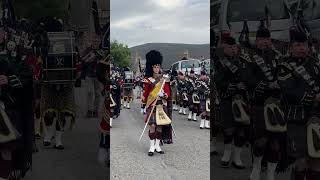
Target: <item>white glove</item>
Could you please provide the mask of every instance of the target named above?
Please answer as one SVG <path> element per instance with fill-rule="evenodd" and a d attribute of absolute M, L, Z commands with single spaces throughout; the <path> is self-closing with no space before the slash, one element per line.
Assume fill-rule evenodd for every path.
<path fill-rule="evenodd" d="M 158 94 L 158 96 L 162 98 L 162 96 L 163 98 L 165 94 L 164 93 L 162 89 Z"/>

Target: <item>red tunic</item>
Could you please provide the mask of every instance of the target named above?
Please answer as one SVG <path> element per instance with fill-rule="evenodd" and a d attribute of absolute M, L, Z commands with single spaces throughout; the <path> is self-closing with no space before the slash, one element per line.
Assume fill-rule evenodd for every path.
<path fill-rule="evenodd" d="M 143 105 L 146 105 L 149 94 L 151 93 L 154 88 L 156 84 L 152 83 L 156 80 L 154 78 L 150 77 L 149 78 L 145 78 L 142 80 L 143 84 L 143 95 L 141 100 Z M 170 97 L 170 82 L 165 82 L 164 87 L 163 85 L 163 90 L 165 94 L 165 95 L 164 99 L 168 99 L 166 98 Z M 146 121 L 148 119 L 145 119 L 145 123 Z M 148 108 L 152 108 L 151 106 Z"/>

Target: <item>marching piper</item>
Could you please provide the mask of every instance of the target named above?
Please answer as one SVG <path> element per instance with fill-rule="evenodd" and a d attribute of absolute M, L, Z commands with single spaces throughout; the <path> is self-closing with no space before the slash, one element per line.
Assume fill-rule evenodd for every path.
<path fill-rule="evenodd" d="M 283 96 L 283 100 L 286 105 L 285 114 L 288 120 L 288 124 L 289 156 L 295 159 L 294 167 L 292 173 L 292 179 L 299 180 L 318 180 L 320 176 L 320 110 L 320 90 L 320 68 L 319 59 L 310 56 L 310 50 L 307 37 L 304 33 L 295 30 L 291 32 L 291 39 L 289 51 L 289 56 L 283 59 L 280 67 L 279 84 L 281 88 Z"/>
<path fill-rule="evenodd" d="M 187 107 L 189 103 L 189 98 L 187 92 L 187 81 L 185 75 L 180 71 L 178 74 L 177 88 L 178 94 L 179 104 L 180 108 L 179 113 L 180 114 L 186 115 L 187 113 L 186 114 Z"/>
<path fill-rule="evenodd" d="M 250 65 L 247 68 L 248 76 L 247 80 L 249 91 L 252 96 L 250 104 L 251 104 L 251 111 L 252 115 L 251 120 L 254 134 L 252 135 L 253 141 L 252 143 L 254 160 L 253 161 L 253 168 L 250 177 L 251 180 L 259 180 L 261 172 L 261 164 L 263 157 L 266 161 L 267 165 L 267 180 L 274 180 L 276 168 L 281 156 L 285 156 L 282 153 L 285 147 L 281 144 L 285 144 L 286 134 L 286 123 L 284 119 L 284 116 L 280 102 L 280 88 L 277 79 L 278 67 L 281 56 L 281 53 L 274 49 L 271 40 L 269 30 L 261 26 L 257 31 L 255 52 L 252 56 Z"/>
<path fill-rule="evenodd" d="M 243 147 L 246 142 L 247 133 L 246 133 L 250 123 L 247 106 L 247 96 L 246 87 L 244 83 L 244 71 L 246 60 L 239 58 L 239 49 L 234 38 L 229 36 L 223 38 L 221 45 L 223 49 L 220 56 L 215 62 L 215 75 L 214 79 L 220 99 L 221 120 L 222 122 L 224 137 L 224 143 L 225 147 L 221 163 L 222 167 L 229 167 L 232 153 L 232 142 L 234 141 L 235 146 L 232 161 L 233 166 L 238 169 L 244 169 L 245 167 L 241 159 L 241 152 Z"/>
<path fill-rule="evenodd" d="M 102 118 L 100 124 L 100 140 L 98 158 L 99 162 L 104 163 L 106 163 L 109 167 L 110 165 L 109 157 L 110 141 L 110 130 L 112 117 L 111 114 L 111 109 L 113 109 L 112 100 L 111 92 L 110 81 L 108 84 L 108 80 L 110 80 L 110 73 L 108 65 L 109 67 L 108 56 L 104 59 L 100 60 L 98 64 L 97 65 L 97 70 L 96 72 L 98 81 L 104 86 L 103 92 L 102 94 L 104 98 L 104 102 L 102 106 Z"/>
<path fill-rule="evenodd" d="M 189 100 L 189 112 L 188 119 L 189 121 L 194 120 L 192 121 L 197 121 L 197 116 L 199 112 L 199 110 L 200 102 L 199 97 L 197 93 L 197 89 L 196 84 L 197 78 L 193 69 L 192 69 L 187 79 L 187 85 L 188 91 L 187 89 Z"/>
<path fill-rule="evenodd" d="M 146 66 L 145 77 L 143 81 L 144 85 L 143 91 L 142 102 L 145 106 L 146 110 L 145 121 L 149 127 L 150 148 L 148 154 L 149 156 L 153 156 L 155 151 L 156 152 L 164 155 L 164 151 L 160 147 L 160 140 L 166 140 L 162 137 L 168 137 L 165 133 L 165 125 L 170 125 L 171 121 L 167 114 L 168 112 L 167 105 L 168 107 L 167 100 L 170 95 L 170 80 L 162 74 L 161 69 L 162 60 L 162 56 L 160 52 L 153 50 L 146 54 Z"/>
<path fill-rule="evenodd" d="M 199 79 L 196 84 L 197 84 L 197 92 L 199 96 L 200 103 L 200 107 L 199 111 L 201 119 L 200 125 L 200 129 L 201 129 L 205 128 L 210 129 L 210 124 L 209 126 L 210 120 L 210 87 L 209 89 L 210 84 L 210 80 L 206 74 L 206 72 L 205 71 L 201 71 L 201 74 Z"/>

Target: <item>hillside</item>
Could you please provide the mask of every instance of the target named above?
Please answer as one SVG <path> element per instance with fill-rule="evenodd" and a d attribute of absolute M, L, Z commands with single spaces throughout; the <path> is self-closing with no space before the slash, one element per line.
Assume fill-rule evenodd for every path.
<path fill-rule="evenodd" d="M 163 64 L 163 68 L 168 68 L 175 62 L 181 59 L 185 51 L 189 51 L 189 57 L 191 58 L 195 58 L 200 59 L 201 56 L 204 56 L 206 59 L 210 57 L 210 45 L 208 44 L 183 44 L 163 43 L 149 43 L 141 45 L 130 48 L 131 49 L 132 59 L 132 63 L 135 67 L 136 69 L 137 65 L 135 65 L 135 60 L 136 52 L 144 61 L 145 57 L 145 54 L 151 50 L 157 50 L 161 52 L 163 56 L 164 59 Z"/>

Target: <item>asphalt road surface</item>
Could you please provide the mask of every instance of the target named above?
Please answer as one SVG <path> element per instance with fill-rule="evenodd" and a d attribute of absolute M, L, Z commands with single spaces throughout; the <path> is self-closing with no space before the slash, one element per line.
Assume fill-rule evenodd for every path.
<path fill-rule="evenodd" d="M 135 100 L 131 106 L 131 109 L 123 109 L 120 116 L 114 120 L 111 132 L 111 180 L 147 180 L 151 179 L 164 180 L 210 180 L 210 130 L 206 129 L 200 130 L 199 126 L 200 122 L 187 121 L 187 116 L 179 115 L 177 111 L 173 113 L 173 120 L 176 137 L 173 144 L 161 146 L 161 147 L 165 154 L 155 154 L 151 158 L 147 155 L 149 148 L 149 138 L 146 129 L 146 131 L 140 142 L 138 142 L 141 133 L 144 127 L 143 115 L 140 112 L 140 100 Z"/>
<path fill-rule="evenodd" d="M 48 149 L 44 149 L 42 143 L 42 139 L 36 141 L 40 150 L 39 152 L 33 155 L 33 170 L 27 174 L 26 180 L 105 180 L 109 179 L 109 169 L 103 165 L 98 163 L 97 159 L 97 155 L 99 143 L 99 132 L 98 127 L 100 120 L 97 118 L 85 118 L 86 106 L 85 92 L 85 88 L 75 90 L 76 92 L 75 100 L 78 106 L 77 110 L 78 112 L 75 126 L 73 130 L 65 132 L 63 136 L 63 142 L 65 146 L 65 150 L 61 151 L 52 148 Z"/>
<path fill-rule="evenodd" d="M 217 147 L 219 154 L 216 156 L 211 157 L 211 168 L 212 172 L 211 177 L 214 180 L 249 180 L 249 177 L 251 173 L 252 168 L 251 155 L 250 148 L 248 147 L 244 148 L 242 154 L 242 158 L 243 162 L 246 166 L 247 167 L 243 170 L 238 170 L 232 167 L 228 168 L 222 168 L 220 165 L 220 161 L 222 157 L 224 148 L 223 139 L 222 137 L 218 137 L 218 142 Z M 276 175 L 276 180 L 290 180 L 290 172 L 286 172 L 286 173 Z M 262 173 L 261 180 L 265 180 L 265 177 L 266 173 Z"/>

